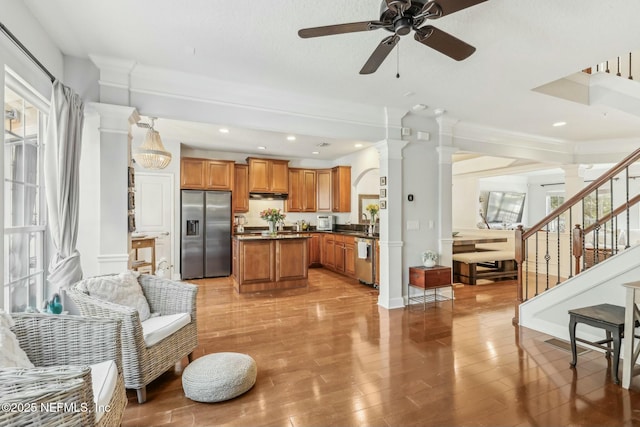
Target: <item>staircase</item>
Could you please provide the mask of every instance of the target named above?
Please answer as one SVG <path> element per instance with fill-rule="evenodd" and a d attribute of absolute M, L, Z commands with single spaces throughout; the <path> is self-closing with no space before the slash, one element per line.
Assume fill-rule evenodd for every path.
<path fill-rule="evenodd" d="M 515 255 L 518 271 L 517 300 L 515 311 L 514 323 L 560 337 L 568 337 L 568 309 L 606 302 L 624 306 L 624 289 L 622 283 L 638 280 L 640 273 L 640 148 L 566 201 L 527 231 L 520 227 L 515 231 Z"/>

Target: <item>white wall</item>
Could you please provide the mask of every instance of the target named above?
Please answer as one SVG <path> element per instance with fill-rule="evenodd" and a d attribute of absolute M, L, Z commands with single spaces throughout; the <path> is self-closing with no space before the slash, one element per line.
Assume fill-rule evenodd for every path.
<path fill-rule="evenodd" d="M 417 116 L 406 116 L 403 120 L 403 126 L 413 128 L 412 135 L 408 138 L 411 142 L 403 149 L 402 173 L 403 201 L 402 207 L 403 233 L 403 265 L 401 266 L 403 274 L 403 293 L 407 293 L 404 284 L 408 283 L 409 266 L 422 265 L 421 253 L 428 248 L 440 252 L 439 239 L 440 233 L 438 229 L 440 208 L 438 202 L 439 180 L 438 176 L 439 164 L 439 155 L 436 149 L 439 143 L 439 128 L 437 122 L 432 118 Z M 430 141 L 424 141 L 416 139 L 417 130 L 430 133 Z M 409 230 L 407 226 L 409 222 L 417 223 L 417 229 Z M 408 201 L 408 194 L 413 194 L 414 200 Z"/>

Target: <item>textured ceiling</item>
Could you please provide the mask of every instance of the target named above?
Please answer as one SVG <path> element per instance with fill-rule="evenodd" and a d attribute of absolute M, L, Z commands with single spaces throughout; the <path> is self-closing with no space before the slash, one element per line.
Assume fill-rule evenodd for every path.
<path fill-rule="evenodd" d="M 264 0 L 245 2 L 210 0 L 191 0 L 184 2 L 169 0 L 26 0 L 26 4 L 65 54 L 80 57 L 96 54 L 134 60 L 138 63 L 308 95 L 409 110 L 419 102 L 429 106 L 425 115 L 439 107 L 461 121 L 568 141 L 584 141 L 638 136 L 640 121 L 637 117 L 602 107 L 590 107 L 534 92 L 533 88 L 568 75 L 594 64 L 635 50 L 640 42 L 640 2 L 633 0 L 606 2 L 591 0 L 492 0 L 429 23 L 477 47 L 477 52 L 465 61 L 457 62 L 414 41 L 412 34 L 404 38 L 375 74 L 362 77 L 358 72 L 380 40 L 389 34 L 382 30 L 302 40 L 296 34 L 300 28 L 374 19 L 379 17 L 380 0 Z M 566 120 L 567 126 L 555 128 L 550 124 Z M 401 78 L 395 77 L 398 66 Z"/>

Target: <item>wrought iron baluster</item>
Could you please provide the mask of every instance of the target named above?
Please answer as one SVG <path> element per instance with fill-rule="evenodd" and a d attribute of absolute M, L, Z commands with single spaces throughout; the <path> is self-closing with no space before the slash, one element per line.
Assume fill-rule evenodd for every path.
<path fill-rule="evenodd" d="M 536 284 L 536 292 L 535 294 L 537 297 L 538 293 L 538 252 L 540 252 L 540 249 L 538 249 L 538 232 L 536 232 L 536 262 L 535 266 Z"/>
<path fill-rule="evenodd" d="M 525 296 L 524 301 L 528 300 L 529 277 L 528 246 L 529 239 L 527 238 L 524 242 L 524 246 L 523 250 L 525 254 L 524 260 L 525 258 L 525 264 Z"/>
<path fill-rule="evenodd" d="M 560 236 L 560 215 L 558 215 L 557 218 L 557 274 L 558 272 L 557 277 L 556 285 L 560 283 L 560 267 L 561 261 L 560 263 L 561 257 Z"/>
<path fill-rule="evenodd" d="M 629 167 L 625 167 L 626 179 L 626 183 L 625 187 L 626 196 L 625 194 L 626 212 L 626 236 L 625 249 L 630 248 L 630 215 L 629 192 L 629 186 L 630 180 L 629 171 Z"/>
<path fill-rule="evenodd" d="M 617 71 L 616 76 L 621 76 L 620 67 L 620 65 L 621 61 L 619 55 L 617 58 Z"/>
<path fill-rule="evenodd" d="M 573 243 L 573 232 L 571 228 L 570 228 L 569 251 L 569 260 L 570 258 L 569 267 L 569 278 L 573 277 L 573 266 L 574 262 Z M 568 221 L 569 227 L 573 224 L 572 215 L 573 206 L 569 210 L 569 217 Z"/>
<path fill-rule="evenodd" d="M 632 54 L 633 53 L 629 52 L 629 74 L 628 78 L 629 80 L 633 80 L 632 73 Z"/>
<path fill-rule="evenodd" d="M 551 256 L 550 258 L 549 247 L 549 225 L 548 222 L 545 228 L 545 240 L 546 238 L 545 256 L 544 256 L 546 267 L 546 275 L 545 279 L 546 283 L 545 291 L 549 289 L 549 283 L 550 267 L 549 263 Z"/>

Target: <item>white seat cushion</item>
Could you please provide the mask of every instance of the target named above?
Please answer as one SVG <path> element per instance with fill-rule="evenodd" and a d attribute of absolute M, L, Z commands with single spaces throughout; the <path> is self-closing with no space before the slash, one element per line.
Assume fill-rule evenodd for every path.
<path fill-rule="evenodd" d="M 177 314 L 152 317 L 141 323 L 143 331 L 143 335 L 146 346 L 150 347 L 156 344 L 165 338 L 171 335 L 191 322 L 191 316 L 187 313 L 179 313 Z"/>
<path fill-rule="evenodd" d="M 108 405 L 114 392 L 117 382 L 117 367 L 114 361 L 106 361 L 97 364 L 91 365 L 92 388 L 94 397 L 96 422 L 99 421 L 105 412 L 106 405 Z"/>
<path fill-rule="evenodd" d="M 478 252 L 469 252 L 453 254 L 453 260 L 470 264 L 473 263 L 486 262 L 499 261 L 510 260 L 515 258 L 514 252 L 510 251 L 482 251 Z"/>

